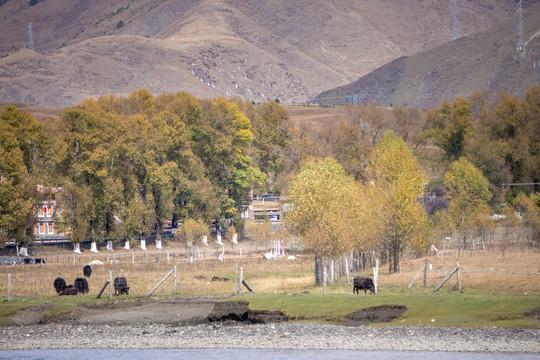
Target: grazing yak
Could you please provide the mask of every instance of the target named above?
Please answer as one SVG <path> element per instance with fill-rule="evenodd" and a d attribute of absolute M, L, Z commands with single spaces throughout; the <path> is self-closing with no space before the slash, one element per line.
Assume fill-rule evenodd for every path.
<path fill-rule="evenodd" d="M 83 270 L 84 277 L 91 277 L 92 271 L 92 269 L 90 265 L 84 265 Z"/>
<path fill-rule="evenodd" d="M 354 285 L 353 289 L 353 293 L 359 294 L 359 290 L 364 290 L 365 294 L 367 294 L 367 290 L 369 290 L 371 294 L 374 293 L 374 285 L 372 279 L 368 277 L 363 277 L 359 276 L 353 278 L 353 283 Z"/>
<path fill-rule="evenodd" d="M 127 281 L 125 277 L 118 277 L 114 279 L 115 296 L 116 295 L 123 295 L 121 294 L 129 295 L 129 288 L 127 285 Z"/>
<path fill-rule="evenodd" d="M 60 277 L 59 277 L 54 280 L 54 286 L 56 291 L 59 295 L 64 292 L 67 287 L 64 279 Z"/>
<path fill-rule="evenodd" d="M 78 293 L 78 292 L 77 288 L 73 285 L 68 285 L 64 290 L 64 291 L 59 294 L 62 295 L 77 295 Z"/>
<path fill-rule="evenodd" d="M 74 283 L 74 287 L 76 288 L 79 293 L 83 293 L 84 294 L 89 292 L 89 290 L 88 281 L 84 278 L 76 278 Z"/>

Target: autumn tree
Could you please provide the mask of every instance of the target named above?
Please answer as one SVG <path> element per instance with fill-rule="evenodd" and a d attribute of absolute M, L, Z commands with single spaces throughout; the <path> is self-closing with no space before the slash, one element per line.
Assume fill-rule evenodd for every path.
<path fill-rule="evenodd" d="M 34 214 L 34 209 L 39 203 L 41 199 L 37 190 L 38 180 L 45 180 L 39 177 L 46 175 L 43 166 L 44 155 L 49 144 L 41 125 L 38 121 L 27 112 L 22 112 L 14 106 L 7 106 L 0 115 L 0 238 L 2 242 L 13 238 L 17 243 L 25 245 L 32 242 L 33 238 Z"/>
<path fill-rule="evenodd" d="M 444 152 L 446 160 L 456 160 L 464 154 L 467 135 L 471 133 L 472 129 L 471 112 L 470 105 L 467 99 L 463 98 L 457 98 L 452 105 L 446 100 L 442 103 L 438 110 L 439 118 L 434 124 L 434 128 L 430 133 L 434 140 L 436 145 L 440 147 Z"/>
<path fill-rule="evenodd" d="M 473 218 L 478 213 L 478 209 L 482 207 L 491 199 L 492 195 L 489 189 L 489 184 L 487 180 L 477 168 L 465 158 L 461 158 L 453 163 L 450 170 L 445 174 L 444 181 L 446 193 L 450 200 L 449 210 L 455 222 L 460 228 L 461 235 L 458 241 L 458 253 L 460 256 L 461 250 L 461 246 L 466 247 L 465 227 L 466 221 Z"/>
<path fill-rule="evenodd" d="M 325 263 L 345 250 L 351 248 L 350 238 L 348 234 L 355 223 L 349 214 L 347 204 L 351 194 L 350 190 L 354 185 L 354 181 L 349 177 L 335 160 L 328 158 L 327 159 L 306 164 L 296 176 L 287 195 L 293 204 L 293 209 L 287 213 L 286 220 L 295 234 L 303 237 L 307 248 L 314 254 L 316 263 L 322 260 Z"/>
<path fill-rule="evenodd" d="M 386 132 L 372 154 L 371 163 L 373 180 L 376 191 L 376 196 L 372 201 L 380 203 L 380 209 L 377 217 L 381 227 L 381 235 L 389 260 L 389 272 L 399 272 L 401 255 L 405 249 L 414 245 L 415 248 L 427 248 L 428 244 L 425 242 L 428 226 L 426 211 L 418 200 L 424 181 L 423 174 L 416 159 L 402 138 L 398 137 L 392 132 Z"/>

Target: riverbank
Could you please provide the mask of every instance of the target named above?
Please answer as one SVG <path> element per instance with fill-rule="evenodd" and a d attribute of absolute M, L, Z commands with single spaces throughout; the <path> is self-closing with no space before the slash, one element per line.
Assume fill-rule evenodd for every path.
<path fill-rule="evenodd" d="M 241 349 L 315 349 L 417 351 L 524 353 L 540 354 L 540 330 L 489 328 L 396 327 L 378 327 L 364 326 L 354 327 L 301 323 L 291 323 L 240 325 L 206 324 L 182 326 L 174 326 L 163 324 L 128 324 L 74 325 L 53 323 L 36 326 L 16 326 L 0 328 L 0 349 L 5 350 L 38 349 L 80 349 L 103 348 L 126 349 L 224 349 L 232 348 Z"/>

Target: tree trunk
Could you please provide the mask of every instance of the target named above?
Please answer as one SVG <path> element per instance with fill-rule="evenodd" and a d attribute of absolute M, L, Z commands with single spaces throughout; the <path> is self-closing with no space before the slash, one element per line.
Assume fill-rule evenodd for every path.
<path fill-rule="evenodd" d="M 322 285 L 323 279 L 323 266 L 322 259 L 318 256 L 316 254 L 315 259 L 315 285 L 318 286 Z"/>

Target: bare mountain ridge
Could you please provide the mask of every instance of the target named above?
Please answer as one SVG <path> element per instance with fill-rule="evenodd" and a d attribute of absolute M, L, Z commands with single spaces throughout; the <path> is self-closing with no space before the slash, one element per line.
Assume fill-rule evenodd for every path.
<path fill-rule="evenodd" d="M 447 42 L 451 34 L 451 16 L 449 4 L 444 1 L 410 0 L 405 7 L 402 2 L 386 0 L 305 1 L 209 0 L 167 1 L 134 0 L 124 1 L 42 0 L 32 7 L 24 0 L 9 0 L 0 7 L 0 20 L 5 31 L 0 40 L 0 54 L 9 54 L 0 60 L 0 97 L 3 102 L 23 102 L 41 106 L 65 107 L 80 103 L 83 99 L 111 93 L 125 95 L 139 88 L 146 88 L 155 94 L 186 91 L 200 97 L 237 96 L 257 102 L 277 98 L 284 102 L 304 102 L 324 90 L 348 83 L 390 61 L 404 55 L 411 55 Z M 462 1 L 460 13 L 462 32 L 474 33 L 501 21 L 515 12 L 514 4 L 501 0 Z M 35 51 L 20 49 L 26 40 L 26 27 L 31 20 L 34 31 Z"/>
<path fill-rule="evenodd" d="M 369 103 L 375 101 L 382 105 L 407 106 L 422 108 L 435 108 L 445 99 L 452 101 L 459 97 L 466 97 L 474 92 L 486 91 L 492 96 L 496 96 L 501 90 L 522 98 L 527 89 L 539 83 L 538 65 L 534 68 L 532 64 L 540 58 L 540 4 L 534 4 L 528 8 L 524 16 L 524 41 L 528 42 L 524 51 L 518 53 L 516 49 L 517 39 L 517 16 L 486 31 L 461 38 L 425 52 L 408 57 L 404 56 L 386 64 L 352 83 L 322 92 L 312 101 L 324 104 L 343 104 L 350 102 Z"/>

